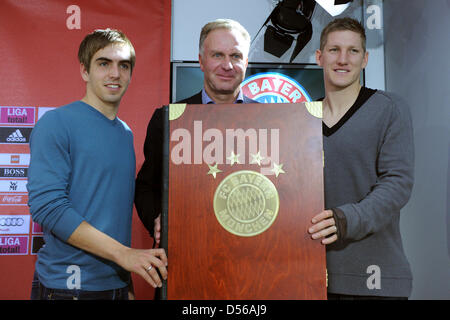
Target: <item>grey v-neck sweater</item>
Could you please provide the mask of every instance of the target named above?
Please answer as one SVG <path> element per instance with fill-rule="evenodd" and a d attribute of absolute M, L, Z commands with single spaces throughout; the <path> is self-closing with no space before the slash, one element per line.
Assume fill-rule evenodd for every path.
<path fill-rule="evenodd" d="M 412 125 L 408 105 L 399 97 L 390 93 L 368 89 L 363 87 L 356 102 L 339 122 L 330 129 L 323 124 L 323 137 L 325 161 L 324 173 L 325 187 L 325 207 L 339 210 L 345 215 L 346 225 L 344 237 L 340 242 L 327 246 L 328 292 L 341 294 L 409 297 L 412 287 L 412 276 L 409 264 L 404 253 L 399 227 L 400 210 L 409 199 L 413 185 L 414 149 Z"/>

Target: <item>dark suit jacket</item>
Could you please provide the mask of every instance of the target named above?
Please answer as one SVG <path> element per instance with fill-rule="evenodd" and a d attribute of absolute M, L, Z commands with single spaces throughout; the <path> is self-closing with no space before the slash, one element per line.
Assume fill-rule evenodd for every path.
<path fill-rule="evenodd" d="M 136 182 L 135 199 L 135 204 L 138 215 L 151 236 L 153 236 L 154 220 L 161 212 L 162 187 L 163 139 L 163 109 L 158 107 L 155 111 L 148 125 L 146 137 L 144 145 L 144 154 L 145 160 L 137 176 Z M 176 103 L 198 104 L 202 104 L 202 94 L 200 92 L 193 96 Z M 244 103 L 259 103 L 249 98 L 244 96 Z"/>

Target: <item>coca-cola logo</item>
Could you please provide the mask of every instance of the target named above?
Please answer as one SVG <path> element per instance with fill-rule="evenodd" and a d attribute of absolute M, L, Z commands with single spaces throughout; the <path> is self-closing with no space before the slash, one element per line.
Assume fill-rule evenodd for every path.
<path fill-rule="evenodd" d="M 13 204 L 21 203 L 23 198 L 24 197 L 20 195 L 8 196 L 10 195 L 6 195 L 2 197 L 2 202 L 5 203 L 15 203 Z"/>
<path fill-rule="evenodd" d="M 13 206 L 18 205 L 27 205 L 28 200 L 28 196 L 27 195 L 19 194 L 0 194 L 0 205 L 9 205 Z"/>

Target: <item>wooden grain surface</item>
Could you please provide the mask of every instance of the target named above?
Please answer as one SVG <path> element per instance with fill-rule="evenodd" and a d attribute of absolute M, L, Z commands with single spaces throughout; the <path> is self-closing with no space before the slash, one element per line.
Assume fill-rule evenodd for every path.
<path fill-rule="evenodd" d="M 275 185 L 279 193 L 280 206 L 277 218 L 267 231 L 252 237 L 237 236 L 227 231 L 219 224 L 214 213 L 213 200 L 217 186 L 227 175 L 240 170 L 261 170 L 258 165 L 249 163 L 247 154 L 246 164 L 218 165 L 223 172 L 217 174 L 217 178 L 207 174 L 209 170 L 207 163 L 175 165 L 170 161 L 169 170 L 169 208 L 168 241 L 169 273 L 167 292 L 167 299 L 326 299 L 326 282 L 325 248 L 318 242 L 312 240 L 307 232 L 312 217 L 323 209 L 323 165 L 321 120 L 310 115 L 303 104 L 249 104 L 245 105 L 189 105 L 183 115 L 170 123 L 171 132 L 178 128 L 186 128 L 193 134 L 193 121 L 202 121 L 203 132 L 209 128 L 216 128 L 223 132 L 227 129 L 279 129 L 280 138 L 279 145 L 280 154 L 279 159 L 285 173 L 267 176 Z M 178 143 L 171 141 L 170 150 Z M 203 142 L 206 147 L 210 142 Z M 194 151 L 192 142 L 192 159 Z"/>

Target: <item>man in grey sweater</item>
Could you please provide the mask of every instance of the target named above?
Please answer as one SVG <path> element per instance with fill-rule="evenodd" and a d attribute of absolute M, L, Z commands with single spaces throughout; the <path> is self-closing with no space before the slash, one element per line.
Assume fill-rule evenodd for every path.
<path fill-rule="evenodd" d="M 396 95 L 382 91 L 365 88 L 360 85 L 360 72 L 368 64 L 368 53 L 365 47 L 365 29 L 357 20 L 342 17 L 333 21 L 324 28 L 321 35 L 320 50 L 316 50 L 316 60 L 324 71 L 325 94 L 323 101 L 323 138 L 325 159 L 324 176 L 326 210 L 317 214 L 312 220 L 312 224 L 308 231 L 312 238 L 327 246 L 328 299 L 408 298 L 412 288 L 412 274 L 404 252 L 399 228 L 400 210 L 409 200 L 413 184 L 414 148 L 411 118 L 407 105 Z"/>

